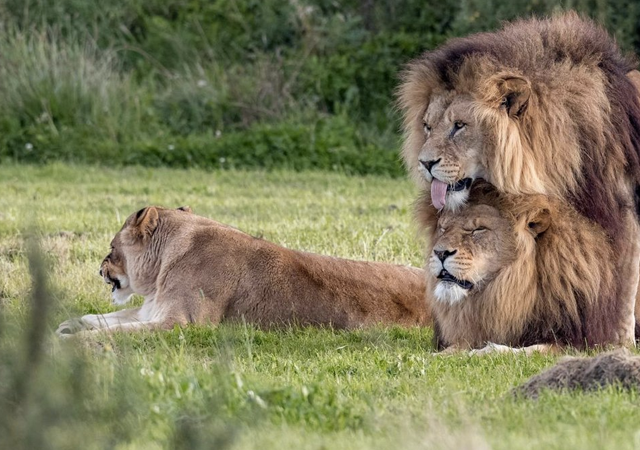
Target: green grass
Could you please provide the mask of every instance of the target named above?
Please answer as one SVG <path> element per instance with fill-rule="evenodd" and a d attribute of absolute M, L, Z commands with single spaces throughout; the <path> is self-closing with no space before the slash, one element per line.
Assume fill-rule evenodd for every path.
<path fill-rule="evenodd" d="M 431 329 L 376 328 L 351 332 L 293 328 L 266 332 L 247 325 L 177 328 L 172 331 L 103 337 L 83 344 L 57 340 L 51 333 L 56 324 L 71 316 L 110 309 L 108 288 L 97 275 L 98 265 L 107 252 L 110 239 L 128 214 L 149 203 L 175 207 L 188 204 L 199 214 L 225 222 L 288 247 L 353 258 L 421 264 L 421 247 L 411 220 L 411 200 L 415 193 L 408 180 L 319 173 L 218 171 L 214 172 L 137 168 L 111 169 L 83 166 L 52 165 L 41 167 L 7 165 L 0 167 L 0 285 L 0 439 L 1 448 L 80 448 L 157 449 L 168 448 L 299 449 L 426 448 L 594 448 L 637 449 L 640 442 L 637 393 L 625 393 L 612 388 L 593 394 L 544 394 L 537 402 L 511 398 L 509 389 L 556 361 L 553 356 L 432 356 Z M 41 362 L 25 346 L 31 285 L 25 238 L 36 233 L 50 268 L 50 325 Z"/>

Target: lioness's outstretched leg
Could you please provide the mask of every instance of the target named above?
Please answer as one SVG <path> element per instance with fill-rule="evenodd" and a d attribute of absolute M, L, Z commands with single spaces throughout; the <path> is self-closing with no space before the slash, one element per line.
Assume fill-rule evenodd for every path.
<path fill-rule="evenodd" d="M 115 331 L 121 330 L 122 331 L 144 328 L 156 328 L 163 324 L 153 319 L 149 319 L 140 314 L 141 308 L 132 308 L 105 314 L 94 314 L 86 315 L 78 319 L 71 319 L 66 321 L 61 324 L 56 331 L 57 335 L 68 336 L 81 331 L 98 331 L 102 330 Z"/>

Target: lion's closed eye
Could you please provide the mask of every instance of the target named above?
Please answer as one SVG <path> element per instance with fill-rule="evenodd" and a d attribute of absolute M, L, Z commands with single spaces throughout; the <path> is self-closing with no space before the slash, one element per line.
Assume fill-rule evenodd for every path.
<path fill-rule="evenodd" d="M 478 227 L 473 230 L 472 230 L 471 234 L 475 236 L 479 235 L 489 230 L 488 229 L 488 228 L 483 226 L 479 226 L 481 227 Z"/>

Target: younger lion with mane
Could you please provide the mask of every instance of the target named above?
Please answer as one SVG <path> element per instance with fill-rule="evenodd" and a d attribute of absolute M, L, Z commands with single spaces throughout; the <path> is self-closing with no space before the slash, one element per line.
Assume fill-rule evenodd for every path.
<path fill-rule="evenodd" d="M 486 182 L 476 182 L 471 190 L 468 205 L 458 212 L 444 211 L 436 221 L 430 212 L 419 216 L 430 235 L 428 250 L 428 289 L 433 295 L 432 311 L 434 318 L 438 348 L 478 349 L 491 342 L 482 352 L 515 350 L 509 347 L 522 347 L 528 353 L 534 350 L 546 351 L 555 346 L 570 346 L 581 349 L 618 343 L 618 336 L 625 324 L 626 318 L 617 302 L 622 301 L 611 295 L 615 288 L 615 267 L 612 251 L 603 229 L 583 217 L 562 202 L 542 195 L 524 196 L 501 194 Z M 428 208 L 430 200 L 427 195 L 418 205 Z"/>
<path fill-rule="evenodd" d="M 263 326 L 287 324 L 318 325 L 349 328 L 378 324 L 396 324 L 406 326 L 426 325 L 430 323 L 430 312 L 425 297 L 425 271 L 410 267 L 381 263 L 355 261 L 290 250 L 206 218 L 195 215 L 186 207 L 174 210 L 151 206 L 132 214 L 111 242 L 111 251 L 101 265 L 101 275 L 112 288 L 114 303 L 125 304 L 134 293 L 145 296 L 144 305 L 107 314 L 84 315 L 79 325 L 73 320 L 62 323 L 57 332 L 61 335 L 69 335 L 82 330 L 134 330 L 171 327 L 191 323 L 207 323 L 216 324 L 225 319 L 241 319 Z"/>

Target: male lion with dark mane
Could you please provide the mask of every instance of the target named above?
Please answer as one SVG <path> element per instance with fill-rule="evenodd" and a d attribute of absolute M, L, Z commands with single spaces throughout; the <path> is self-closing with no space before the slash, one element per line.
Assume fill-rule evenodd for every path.
<path fill-rule="evenodd" d="M 495 351 L 545 351 L 562 345 L 580 349 L 618 344 L 627 320 L 618 298 L 614 297 L 616 276 L 612 250 L 602 227 L 583 217 L 564 202 L 542 195 L 516 195 L 500 193 L 488 183 L 476 182 L 470 192 L 469 202 L 459 212 L 443 211 L 436 221 L 430 212 L 420 216 L 431 233 L 428 249 L 428 290 L 431 294 L 437 349 L 481 349 L 480 354 Z M 430 205 L 423 201 L 421 210 Z"/>
<path fill-rule="evenodd" d="M 617 340 L 623 345 L 634 341 L 634 308 L 639 279 L 640 245 L 637 208 L 640 179 L 640 104 L 634 83 L 638 79 L 634 61 L 623 56 L 614 40 L 598 25 L 572 12 L 547 19 L 532 19 L 516 21 L 495 32 L 478 34 L 451 40 L 437 50 L 426 53 L 408 66 L 399 89 L 399 102 L 404 114 L 405 139 L 403 157 L 406 165 L 423 189 L 430 191 L 433 206 L 429 213 L 435 215 L 439 209 L 458 209 L 466 200 L 472 180 L 483 177 L 500 191 L 513 194 L 543 194 L 568 202 L 583 216 L 603 228 L 609 239 L 616 275 L 610 297 L 616 299 L 616 314 L 627 318 Z"/>
<path fill-rule="evenodd" d="M 165 328 L 192 323 L 218 324 L 222 320 L 241 320 L 265 326 L 286 324 L 323 325 L 339 328 L 352 328 L 377 324 L 413 326 L 430 324 L 430 310 L 425 298 L 425 278 L 423 269 L 383 263 L 355 261 L 290 250 L 209 219 L 192 214 L 188 206 L 174 210 L 151 206 L 132 214 L 111 242 L 111 251 L 101 265 L 100 274 L 112 288 L 114 304 L 125 304 L 134 293 L 145 297 L 141 307 L 104 314 L 84 315 L 80 321 L 72 319 L 61 324 L 56 333 L 65 336 L 87 330 L 132 330 Z"/>

